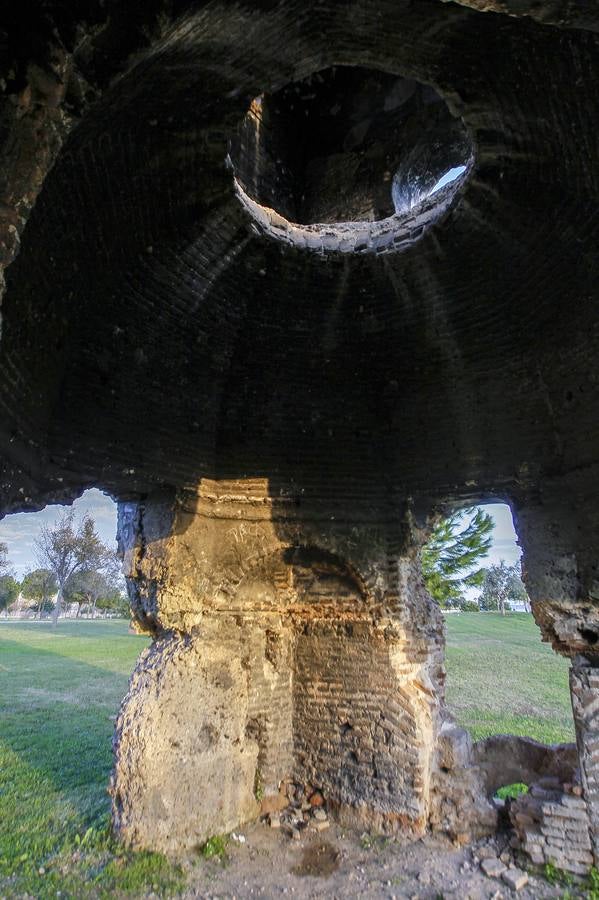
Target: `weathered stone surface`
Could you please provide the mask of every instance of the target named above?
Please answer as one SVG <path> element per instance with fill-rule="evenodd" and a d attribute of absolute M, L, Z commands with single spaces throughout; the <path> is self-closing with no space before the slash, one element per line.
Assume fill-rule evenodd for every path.
<path fill-rule="evenodd" d="M 231 642 L 212 642 L 191 637 L 161 639 L 142 655 L 120 714 L 115 735 L 116 763 L 112 786 L 114 824 L 119 834 L 129 845 L 158 847 L 171 853 L 198 847 L 212 834 L 231 831 L 240 824 L 257 816 L 259 809 L 254 793 L 255 775 L 258 763 L 259 745 L 255 739 L 248 739 L 246 729 L 252 713 L 251 690 L 243 669 L 241 653 L 233 654 Z M 245 637 L 239 630 L 238 639 L 241 644 Z"/>
<path fill-rule="evenodd" d="M 501 877 L 506 871 L 506 865 L 501 860 L 496 857 L 489 857 L 481 861 L 481 868 L 488 877 L 497 878 Z"/>
<path fill-rule="evenodd" d="M 528 874 L 524 871 L 517 868 L 509 868 L 501 874 L 502 879 L 513 891 L 519 891 L 528 884 Z"/>
<path fill-rule="evenodd" d="M 450 722 L 444 722 L 438 737 L 438 764 L 440 768 L 450 770 L 470 765 L 472 761 L 472 739 L 467 731 Z"/>
<path fill-rule="evenodd" d="M 578 766 L 578 756 L 575 744 L 545 745 L 531 739 L 512 735 L 496 735 L 475 743 L 473 749 L 473 759 L 480 769 L 485 782 L 487 792 L 490 797 L 501 787 L 507 784 L 516 783 L 530 784 L 536 781 L 535 790 L 541 789 L 539 783 L 541 779 L 543 784 L 547 783 L 547 778 L 554 776 L 556 780 L 556 788 L 562 793 L 561 784 L 565 781 L 572 780 Z"/>
<path fill-rule="evenodd" d="M 114 810 L 116 831 L 129 843 L 166 849 L 191 845 L 207 834 L 235 827 L 259 811 L 253 792 L 276 798 L 283 780 L 291 779 L 286 796 L 298 804 L 300 828 L 311 797 L 321 796 L 339 821 L 374 830 L 418 836 L 424 832 L 434 803 L 431 785 L 437 762 L 434 754 L 443 692 L 443 622 L 424 590 L 415 555 L 417 535 L 406 520 L 395 566 L 390 568 L 382 534 L 380 548 L 354 526 L 350 543 L 342 523 L 335 530 L 335 546 L 344 556 L 310 542 L 313 523 L 300 517 L 275 525 L 276 504 L 262 482 L 203 483 L 196 494 L 159 494 L 134 507 L 120 508 L 120 538 L 137 622 L 159 635 L 150 656 L 156 684 L 148 676 L 148 659 L 143 658 L 122 709 L 115 747 Z M 225 786 L 233 778 L 237 787 L 224 789 L 217 803 L 209 791 L 191 801 L 185 778 L 200 778 L 219 787 L 218 771 Z M 203 756 L 182 735 L 200 733 L 214 738 Z M 325 809 L 315 804 L 314 819 L 327 820 Z M 175 781 L 177 767 L 182 766 L 182 785 Z M 161 777 L 164 766 L 172 775 Z"/>
<path fill-rule="evenodd" d="M 595 860 L 599 860 L 599 667 L 592 665 L 585 657 L 578 657 L 570 670 L 570 687 L 580 763 L 581 779 L 584 799 L 574 796 L 568 798 L 568 809 L 580 811 L 584 804 L 588 812 L 593 850 Z"/>
<path fill-rule="evenodd" d="M 536 20 L 564 27 L 588 28 L 594 31 L 599 31 L 599 12 L 585 0 L 545 0 L 541 3 L 536 0 L 441 0 L 441 2 L 455 2 L 482 12 L 503 13 L 513 16 L 528 16 Z"/>
<path fill-rule="evenodd" d="M 546 788 L 534 783 L 528 794 L 521 795 L 510 804 L 509 814 L 520 846 L 536 865 L 550 863 L 575 874 L 587 873 L 593 862 L 589 814 L 586 802 L 568 791 Z"/>
<path fill-rule="evenodd" d="M 497 823 L 497 811 L 493 803 L 487 800 L 481 774 L 472 756 L 472 742 L 468 733 L 448 719 L 443 724 L 437 740 L 437 759 L 432 784 L 432 799 L 430 821 L 432 829 L 449 834 L 455 842 L 461 845 L 495 830 Z"/>

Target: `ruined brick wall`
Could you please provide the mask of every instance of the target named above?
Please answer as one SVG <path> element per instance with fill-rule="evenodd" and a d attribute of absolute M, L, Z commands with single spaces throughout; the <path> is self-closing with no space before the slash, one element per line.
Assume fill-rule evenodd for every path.
<path fill-rule="evenodd" d="M 596 657 L 591 661 L 583 657 L 577 657 L 570 671 L 570 686 L 580 766 L 580 778 L 586 805 L 595 864 L 599 863 L 599 666 L 592 664 L 597 662 Z"/>
<path fill-rule="evenodd" d="M 425 827 L 428 809 L 428 785 L 430 774 L 430 748 L 434 738 L 435 725 L 430 710 L 428 716 L 418 716 L 419 690 L 413 682 L 399 679 L 393 661 L 396 650 L 392 628 L 374 625 L 366 619 L 342 622 L 331 620 L 306 622 L 297 637 L 294 676 L 294 746 L 299 780 L 319 787 L 340 820 L 379 831 L 418 833 Z M 409 647 L 398 653 L 409 660 Z"/>
<path fill-rule="evenodd" d="M 531 786 L 529 793 L 520 796 L 510 807 L 510 816 L 519 844 L 534 863 L 539 865 L 552 864 L 565 871 L 580 875 L 586 874 L 594 863 L 594 858 L 589 830 L 588 806 L 580 795 L 580 787 L 574 788 L 572 784 L 565 785 L 547 779 Z"/>
<path fill-rule="evenodd" d="M 265 481 L 202 482 L 196 494 L 160 495 L 137 506 L 120 507 L 120 536 L 137 624 L 157 634 L 156 649 L 141 661 L 119 719 L 113 792 L 116 828 L 133 845 L 172 847 L 197 841 L 220 821 L 223 829 L 252 817 L 275 802 L 281 783 L 289 779 L 319 789 L 339 820 L 380 831 L 418 836 L 427 828 L 435 742 L 442 715 L 444 634 L 441 614 L 425 593 L 419 568 L 417 532 L 390 522 L 378 525 L 379 543 L 371 542 L 372 526 L 333 526 L 317 546 L 310 538 L 314 523 L 307 514 L 284 510 L 269 495 Z M 233 767 L 239 767 L 235 791 L 227 789 L 217 800 L 209 787 L 206 802 L 217 806 L 206 817 L 202 801 L 189 799 L 196 778 L 216 787 L 222 770 L 226 784 Z M 153 811 L 164 804 L 169 825 L 154 822 Z M 191 746 L 189 734 L 211 736 L 204 746 Z M 152 760 L 146 765 L 147 747 L 152 746 Z"/>

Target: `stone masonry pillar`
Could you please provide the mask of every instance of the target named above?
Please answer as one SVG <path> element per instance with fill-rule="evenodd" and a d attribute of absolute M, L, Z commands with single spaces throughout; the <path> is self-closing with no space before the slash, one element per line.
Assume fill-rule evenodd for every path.
<path fill-rule="evenodd" d="M 430 813 L 431 776 L 442 702 L 444 635 L 442 617 L 424 590 L 418 557 L 418 539 L 409 516 L 342 525 L 335 516 L 321 517 L 270 497 L 266 480 L 203 481 L 195 492 L 162 494 L 120 508 L 119 532 L 135 622 L 154 637 L 153 645 L 141 655 L 119 714 L 114 742 L 115 760 L 112 788 L 114 830 L 128 845 L 172 852 L 195 848 L 211 835 L 229 831 L 275 807 L 289 781 L 321 790 L 332 816 L 358 827 L 419 838 L 426 830 Z"/>
<path fill-rule="evenodd" d="M 570 670 L 570 686 L 583 793 L 588 809 L 593 854 L 596 866 L 599 861 L 599 660 L 595 659 L 591 662 L 585 656 L 576 657 Z"/>
<path fill-rule="evenodd" d="M 589 482 L 587 473 L 583 471 L 556 478 L 544 484 L 535 499 L 517 510 L 517 530 L 524 549 L 524 578 L 532 603 L 532 610 L 543 637 L 558 652 L 571 659 L 570 688 L 582 785 L 595 864 L 599 861 L 599 655 L 599 580 L 596 549 L 599 545 L 599 509 L 596 480 Z M 583 867 L 588 864 L 588 850 L 576 844 L 574 837 L 566 834 L 566 842 L 570 841 L 569 853 L 575 863 L 577 859 Z M 570 798 L 571 809 L 577 804 Z"/>

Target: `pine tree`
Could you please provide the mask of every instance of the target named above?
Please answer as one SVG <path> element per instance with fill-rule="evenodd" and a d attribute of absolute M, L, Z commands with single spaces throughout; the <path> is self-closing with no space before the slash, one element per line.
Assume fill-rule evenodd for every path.
<path fill-rule="evenodd" d="M 492 517 L 481 509 L 470 508 L 458 511 L 441 521 L 436 525 L 428 542 L 423 548 L 421 556 L 423 573 L 426 586 L 432 597 L 444 608 L 456 607 L 462 600 L 465 587 L 482 587 L 485 575 L 485 569 L 473 569 L 476 565 L 487 553 L 491 545 L 494 525 Z M 475 513 L 467 526 L 461 527 L 464 515 Z"/>

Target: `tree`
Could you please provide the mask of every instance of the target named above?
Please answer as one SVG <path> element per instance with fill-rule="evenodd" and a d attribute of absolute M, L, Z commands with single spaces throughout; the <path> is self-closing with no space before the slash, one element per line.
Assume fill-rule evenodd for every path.
<path fill-rule="evenodd" d="M 57 592 L 57 583 L 56 578 L 52 571 L 46 568 L 38 568 L 25 574 L 21 587 L 22 595 L 27 599 L 32 601 L 36 604 L 40 620 L 44 609 L 48 610 L 51 605 L 51 597 Z"/>
<path fill-rule="evenodd" d="M 480 608 L 484 610 L 499 610 L 503 616 L 513 603 L 523 603 L 528 605 L 530 601 L 521 577 L 519 565 L 509 565 L 502 560 L 499 564 L 494 565 L 485 571 L 479 603 Z"/>
<path fill-rule="evenodd" d="M 103 610 L 105 615 L 109 610 L 122 611 L 123 604 L 128 605 L 124 595 L 124 580 L 120 570 L 120 562 L 115 552 L 105 547 L 105 552 L 100 568 L 94 569 L 84 569 L 73 574 L 67 581 L 64 594 L 66 600 L 78 604 L 78 617 L 84 604 L 91 608 L 92 616 L 95 617 L 96 610 Z"/>
<path fill-rule="evenodd" d="M 129 603 L 126 590 L 126 585 L 122 570 L 121 562 L 117 553 L 113 551 L 109 551 L 104 569 L 104 575 L 106 582 L 107 589 L 103 596 L 98 599 L 98 608 L 104 609 L 104 614 L 110 610 L 126 618 L 130 613 Z"/>
<path fill-rule="evenodd" d="M 105 616 L 110 611 L 124 617 L 129 613 L 129 606 L 127 598 L 122 591 L 114 587 L 106 594 L 98 599 L 97 607 L 103 611 Z"/>
<path fill-rule="evenodd" d="M 98 569 L 85 569 L 74 573 L 69 579 L 65 587 L 65 599 L 78 605 L 77 617 L 79 616 L 83 605 L 92 606 L 92 615 L 94 615 L 100 599 L 111 594 L 111 588 L 106 573 Z"/>
<path fill-rule="evenodd" d="M 18 598 L 20 591 L 20 586 L 13 576 L 9 574 L 0 575 L 0 610 L 8 610 L 8 607 Z"/>
<path fill-rule="evenodd" d="M 8 548 L 6 543 L 0 541 L 0 610 L 8 610 L 8 607 L 17 599 L 20 590 L 20 586 L 13 576 L 8 558 Z"/>
<path fill-rule="evenodd" d="M 7 574 L 9 569 L 8 552 L 8 548 L 6 543 L 0 541 L 0 575 Z"/>
<path fill-rule="evenodd" d="M 487 553 L 492 543 L 493 520 L 489 514 L 480 509 L 471 508 L 466 510 L 456 512 L 439 522 L 435 527 L 428 542 L 424 547 L 421 555 L 423 575 L 427 589 L 433 598 L 444 608 L 457 606 L 463 598 L 463 592 L 466 587 L 479 587 L 483 584 L 485 569 L 473 569 Z M 462 527 L 463 515 L 474 513 L 468 525 Z"/>
<path fill-rule="evenodd" d="M 49 569 L 55 577 L 58 591 L 52 618 L 53 627 L 56 627 L 60 613 L 66 584 L 69 578 L 76 572 L 86 569 L 92 570 L 100 567 L 106 550 L 95 530 L 94 520 L 89 516 L 84 517 L 78 529 L 74 527 L 74 510 L 68 510 L 55 522 L 53 527 L 44 526 L 36 542 L 37 556 L 41 567 Z"/>

